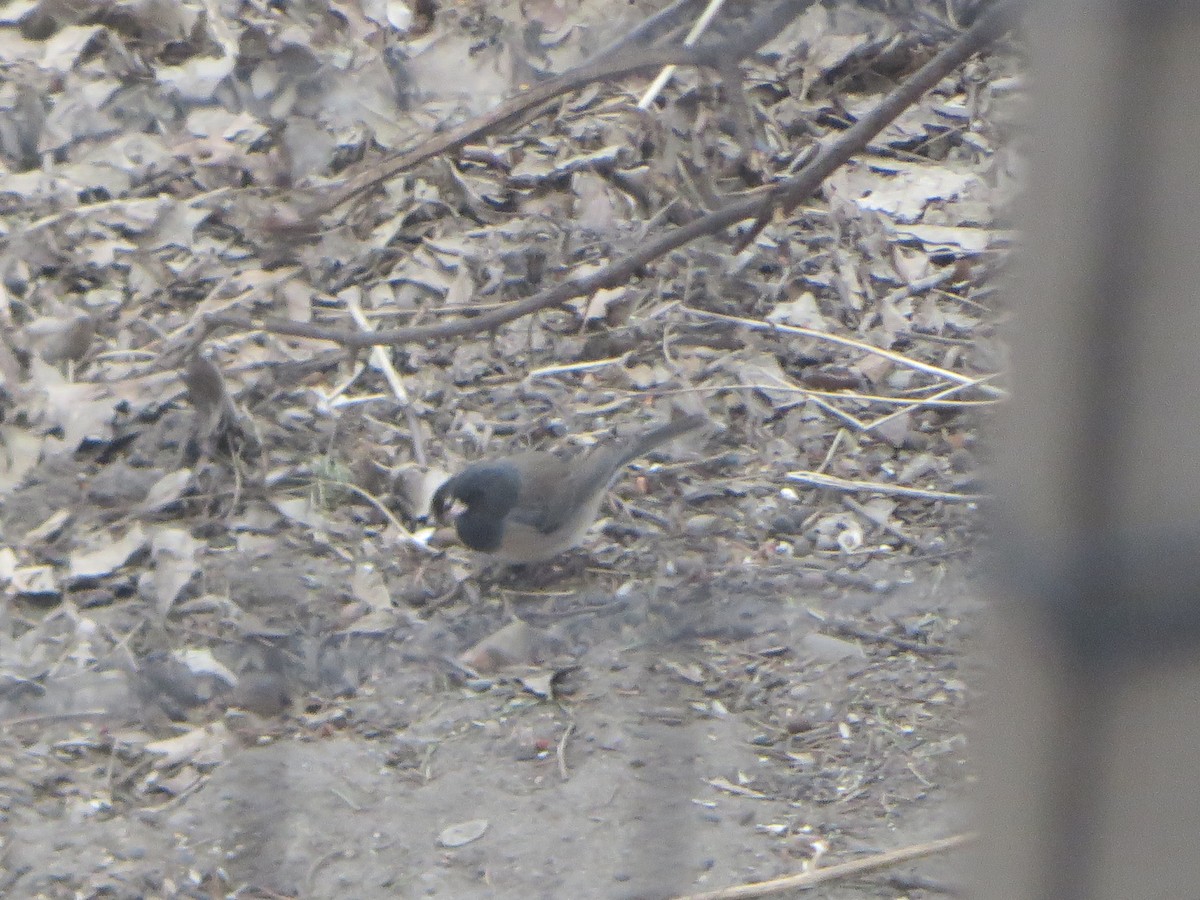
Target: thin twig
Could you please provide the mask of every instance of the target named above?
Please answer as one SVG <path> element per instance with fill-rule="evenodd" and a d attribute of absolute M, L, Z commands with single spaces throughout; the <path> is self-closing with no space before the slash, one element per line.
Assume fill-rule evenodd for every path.
<path fill-rule="evenodd" d="M 249 316 L 222 314 L 207 316 L 210 327 L 258 328 L 272 333 L 329 341 L 351 348 L 379 344 L 394 345 L 480 333 L 531 314 L 622 283 L 664 255 L 703 236 L 714 235 L 745 219 L 761 217 L 764 210 L 781 206 L 788 211 L 818 188 L 827 176 L 870 142 L 883 128 L 947 74 L 1010 27 L 1019 3 L 1000 3 L 843 134 L 823 146 L 810 163 L 794 175 L 758 193 L 736 200 L 713 212 L 639 246 L 636 250 L 594 271 L 570 279 L 544 291 L 476 317 L 435 324 L 386 330 L 367 335 L 355 330 L 273 319 L 256 324 Z M 358 192 L 413 164 L 407 157 L 419 155 L 422 161 L 475 135 L 455 137 L 459 129 L 453 129 L 440 139 L 440 149 L 418 148 L 390 165 L 387 171 L 351 183 L 325 205 L 331 209 Z M 695 60 L 702 58 L 698 48 L 681 48 Z M 628 72 L 644 68 L 645 59 Z M 677 59 L 663 59 L 660 65 Z"/>
<path fill-rule="evenodd" d="M 977 502 L 988 498 L 986 494 L 964 494 L 921 489 L 886 483 L 851 480 L 809 471 L 792 471 L 785 476 L 791 480 L 819 487 L 852 492 L 880 494 L 950 502 Z"/>
<path fill-rule="evenodd" d="M 958 274 L 954 267 L 947 267 L 930 276 L 908 283 L 886 295 L 884 303 L 897 303 L 909 297 L 926 292 L 956 278 Z"/>
<path fill-rule="evenodd" d="M 832 460 L 837 450 L 844 439 L 846 433 L 845 429 L 839 428 L 829 446 L 822 461 L 818 466 L 816 471 L 822 474 Z"/>
<path fill-rule="evenodd" d="M 560 776 L 563 781 L 569 780 L 569 770 L 567 765 L 565 753 L 568 740 L 574 732 L 576 727 L 575 723 L 572 721 L 567 726 L 557 745 L 556 751 L 556 755 Z"/>
<path fill-rule="evenodd" d="M 781 331 L 856 349 L 885 358 L 900 365 L 930 374 L 964 386 L 977 386 L 981 379 L 953 372 L 856 339 L 804 327 L 716 313 L 684 306 L 685 311 L 702 317 L 735 323 L 756 330 Z M 1003 394 L 1000 389 L 982 384 L 981 389 L 994 395 Z"/>
<path fill-rule="evenodd" d="M 329 191 L 328 196 L 311 205 L 302 215 L 309 220 L 329 212 L 356 196 L 432 157 L 455 150 L 494 131 L 506 123 L 561 95 L 597 82 L 646 71 L 652 72 L 666 65 L 689 65 L 720 70 L 731 59 L 742 59 L 776 36 L 783 27 L 810 4 L 784 0 L 755 22 L 745 32 L 718 44 L 695 47 L 654 48 L 616 56 L 574 69 L 529 88 L 490 111 L 431 137 L 413 149 L 373 167 Z"/>
<path fill-rule="evenodd" d="M 913 845 L 848 862 L 794 875 L 678 897 L 676 900 L 734 900 L 763 897 L 790 891 L 803 890 L 832 881 L 860 875 L 962 847 L 974 841 L 977 837 L 972 832 Z"/>
<path fill-rule="evenodd" d="M 626 353 L 621 356 L 575 363 L 548 366 L 532 370 L 526 374 L 526 378 L 530 379 L 571 373 L 576 372 L 590 371 L 612 365 L 623 365 L 630 355 Z"/>
<path fill-rule="evenodd" d="M 866 430 L 874 429 L 893 419 L 904 415 L 917 408 L 937 406 L 945 398 L 954 393 L 970 388 L 983 386 L 986 381 L 997 376 L 993 375 L 987 375 L 970 381 L 951 386 L 919 400 L 914 400 L 902 408 L 883 416 L 868 424 Z M 1005 394 L 999 389 L 993 388 L 991 390 L 1000 391 L 999 397 Z M 996 401 L 983 401 L 989 403 Z"/>
<path fill-rule="evenodd" d="M 431 547 L 409 531 L 383 503 L 369 492 L 352 483 L 333 479 L 322 479 L 326 484 L 344 489 L 356 494 L 373 506 L 400 534 L 405 541 L 422 552 L 432 555 L 437 555 L 439 551 Z"/>
<path fill-rule="evenodd" d="M 956 408 L 990 406 L 996 405 L 1002 398 L 979 400 L 962 400 L 944 399 L 946 394 L 966 390 L 974 386 L 973 384 L 957 384 L 941 390 L 924 398 L 906 397 L 892 397 L 862 393 L 848 390 L 831 391 L 811 389 L 800 385 L 784 384 L 778 381 L 770 383 L 710 384 L 671 389 L 655 390 L 655 396 L 660 397 L 699 393 L 714 393 L 728 391 L 789 391 L 804 395 L 836 400 L 849 400 L 867 404 L 875 404 L 905 407 L 903 413 L 915 406 L 933 408 Z M 630 396 L 644 396 L 645 391 L 631 390 L 627 392 Z M 865 425 L 868 430 L 880 424 L 876 421 Z M 980 381 L 985 381 L 996 376 L 983 376 Z"/>
<path fill-rule="evenodd" d="M 395 396 L 403 409 L 410 432 L 415 462 L 423 468 L 428 466 L 428 460 L 424 448 L 420 423 L 402 379 L 392 363 L 387 350 L 382 346 L 376 345 L 371 348 L 371 360 L 384 375 Z M 365 333 L 373 330 L 363 311 L 357 295 L 351 291 L 346 305 L 353 319 Z"/>
<path fill-rule="evenodd" d="M 842 410 L 820 397 L 812 395 L 808 395 L 807 399 L 831 415 L 854 427 L 857 431 L 862 432 L 866 430 L 865 424 L 856 417 L 849 413 Z"/>
<path fill-rule="evenodd" d="M 878 632 L 868 630 L 850 622 L 826 622 L 821 629 L 845 636 L 872 643 L 890 645 L 907 652 L 926 655 L 951 655 L 956 652 L 948 647 L 926 644 Z"/>
<path fill-rule="evenodd" d="M 694 46 L 700 37 L 723 7 L 725 0 L 709 0 L 708 5 L 685 38 L 682 44 L 686 47 Z M 647 110 L 676 71 L 677 65 L 668 65 L 661 70 L 637 104 L 637 109 Z"/>

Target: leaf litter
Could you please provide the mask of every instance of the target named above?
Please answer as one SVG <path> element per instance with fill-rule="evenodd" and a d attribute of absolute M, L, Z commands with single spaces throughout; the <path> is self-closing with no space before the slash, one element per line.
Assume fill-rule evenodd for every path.
<path fill-rule="evenodd" d="M 656 10 L 588 3 L 344 4 L 283 9 L 259 4 L 67 4 L 30 0 L 0 10 L 0 54 L 13 77 L 0 82 L 0 577 L 7 601 L 0 637 L 10 819 L 24 837 L 11 850 L 4 889 L 33 895 L 55 883 L 76 892 L 330 891 L 334 883 L 387 884 L 383 863 L 326 858 L 317 868 L 269 848 L 257 869 L 222 853 L 249 834 L 212 809 L 211 799 L 234 787 L 265 808 L 347 796 L 346 806 L 308 809 L 329 832 L 299 836 L 306 847 L 362 845 L 347 807 L 405 801 L 403 843 L 416 847 L 403 875 L 466 897 L 477 847 L 544 864 L 542 824 L 589 842 L 610 841 L 607 805 L 636 773 L 710 810 L 693 849 L 715 861 L 715 875 L 685 866 L 675 886 L 728 883 L 769 855 L 785 867 L 797 835 L 822 835 L 839 851 L 880 843 L 930 817 L 949 828 L 965 755 L 960 651 L 970 646 L 972 604 L 931 590 L 958 579 L 976 527 L 969 503 L 979 414 L 1003 395 L 985 336 L 996 319 L 991 279 L 1011 240 L 997 224 L 1015 185 L 1008 145 L 1021 60 L 1004 45 L 942 81 L 793 213 L 775 218 L 739 253 L 727 234 L 701 239 L 588 296 L 485 331 L 382 349 L 372 362 L 313 337 L 205 325 L 216 312 L 352 329 L 375 329 L 466 320 L 601 268 L 660 234 L 790 172 L 816 142 L 858 117 L 948 38 L 901 14 L 814 5 L 743 66 L 743 97 L 713 73 L 681 66 L 649 111 L 635 105 L 652 74 L 593 84 L 311 219 L 304 201 L 588 56 Z M 618 484 L 574 571 L 566 561 L 540 576 L 488 571 L 421 518 L 441 475 L 488 453 L 588 445 L 615 430 L 695 411 L 719 425 L 707 440 L 644 460 Z M 584 883 L 556 861 L 562 896 L 611 896 L 617 880 L 651 886 L 662 873 L 600 862 Z M 123 847 L 95 865 L 44 866 L 48 833 L 82 862 L 99 846 Z M 513 816 L 498 779 L 543 805 Z M 826 633 L 836 613 L 878 641 Z M 280 790 L 253 773 L 296 767 Z M 529 889 L 513 865 L 498 891 Z M 704 751 L 674 758 L 675 739 Z"/>

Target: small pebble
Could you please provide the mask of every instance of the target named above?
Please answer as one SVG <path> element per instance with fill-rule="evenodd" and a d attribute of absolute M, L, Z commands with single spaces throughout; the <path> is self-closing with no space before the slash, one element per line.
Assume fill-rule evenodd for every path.
<path fill-rule="evenodd" d="M 683 527 L 686 534 L 692 537 L 701 537 L 710 535 L 716 532 L 720 520 L 717 516 L 710 514 L 699 514 L 689 518 Z"/>

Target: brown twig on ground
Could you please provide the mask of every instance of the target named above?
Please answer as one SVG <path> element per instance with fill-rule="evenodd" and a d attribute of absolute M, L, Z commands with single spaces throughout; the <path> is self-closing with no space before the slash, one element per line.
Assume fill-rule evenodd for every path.
<path fill-rule="evenodd" d="M 734 900 L 762 897 L 794 890 L 803 890 L 835 880 L 859 875 L 961 847 L 973 841 L 976 837 L 972 832 L 913 845 L 845 863 L 821 868 L 799 874 L 717 890 L 683 896 L 675 900 Z"/>
<path fill-rule="evenodd" d="M 848 621 L 824 622 L 822 630 L 874 644 L 889 645 L 901 650 L 922 655 L 952 655 L 956 652 L 948 647 L 926 644 L 869 630 Z"/>
<path fill-rule="evenodd" d="M 772 209 L 788 211 L 817 189 L 829 175 L 870 142 L 884 127 L 968 58 L 1005 32 L 1014 23 L 1021 0 L 1012 0 L 998 4 L 851 127 L 826 145 L 800 172 L 761 191 L 732 202 L 711 213 L 643 244 L 632 252 L 588 274 L 572 278 L 542 292 L 475 317 L 430 325 L 404 327 L 370 333 L 270 318 L 256 324 L 250 317 L 224 313 L 207 316 L 208 327 L 256 328 L 275 334 L 335 342 L 347 348 L 404 344 L 489 331 L 530 314 L 623 283 L 654 260 L 701 237 L 712 235 L 751 217 L 765 223 Z M 652 66 L 648 56 L 640 58 L 636 69 L 622 69 L 615 63 L 608 64 L 611 71 L 632 71 L 660 66 L 675 50 L 656 57 Z M 450 139 L 462 130 L 455 129 L 436 139 L 444 150 L 470 138 Z M 507 103 L 493 113 L 501 122 L 533 104 L 506 110 Z M 693 62 L 708 55 L 711 51 L 682 48 Z M 419 148 L 390 165 L 400 172 L 408 157 L 423 151 Z M 575 74 L 569 73 L 533 90 L 540 91 Z M 370 185 L 352 182 L 343 189 L 356 192 Z M 385 179 L 389 174 L 372 173 L 372 178 Z"/>

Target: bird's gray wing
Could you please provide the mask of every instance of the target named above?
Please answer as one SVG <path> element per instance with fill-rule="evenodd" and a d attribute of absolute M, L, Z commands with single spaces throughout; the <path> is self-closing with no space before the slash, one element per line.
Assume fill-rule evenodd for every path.
<path fill-rule="evenodd" d="M 546 536 L 565 529 L 574 531 L 589 526 L 596 513 L 600 498 L 618 472 L 632 461 L 658 446 L 708 423 L 707 417 L 696 415 L 678 419 L 637 436 L 599 444 L 586 454 L 578 455 L 565 462 L 549 454 L 534 451 L 512 458 L 522 470 L 522 490 L 517 505 L 507 514 L 508 521 L 528 525 Z"/>
<path fill-rule="evenodd" d="M 521 470 L 521 488 L 517 503 L 507 514 L 506 521 L 529 526 L 544 534 L 554 533 L 566 520 L 575 506 L 574 499 L 575 493 L 571 486 L 572 479 L 569 464 L 548 453 L 533 451 L 513 457 L 512 462 Z"/>

